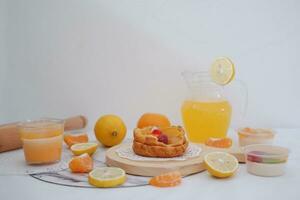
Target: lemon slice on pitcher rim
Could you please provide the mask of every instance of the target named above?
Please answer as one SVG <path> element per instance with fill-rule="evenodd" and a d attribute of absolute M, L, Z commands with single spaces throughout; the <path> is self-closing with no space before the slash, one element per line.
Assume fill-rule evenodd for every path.
<path fill-rule="evenodd" d="M 235 69 L 234 64 L 229 58 L 225 57 L 219 57 L 221 58 L 217 58 L 212 64 L 210 69 L 210 73 L 212 80 L 218 84 L 223 85 L 225 85 L 229 83 L 233 80 L 235 73 Z"/>
<path fill-rule="evenodd" d="M 106 188 L 110 187 L 114 187 L 118 186 L 122 184 L 126 181 L 126 174 L 124 170 L 120 168 L 112 167 L 99 167 L 101 168 L 97 168 L 90 172 L 88 176 L 88 180 L 91 185 L 98 187 L 102 187 Z"/>
<path fill-rule="evenodd" d="M 214 176 L 220 178 L 224 178 L 232 176 L 237 170 L 239 165 L 238 162 L 238 160 L 232 155 L 228 153 L 222 152 L 213 152 L 206 154 L 204 158 L 204 162 L 209 173 Z"/>
<path fill-rule="evenodd" d="M 72 153 L 77 156 L 80 155 L 84 154 L 85 153 L 89 153 L 87 154 L 91 155 L 97 150 L 98 146 L 98 144 L 96 143 L 90 142 L 88 143 L 79 143 L 72 145 L 70 149 L 71 149 Z"/>

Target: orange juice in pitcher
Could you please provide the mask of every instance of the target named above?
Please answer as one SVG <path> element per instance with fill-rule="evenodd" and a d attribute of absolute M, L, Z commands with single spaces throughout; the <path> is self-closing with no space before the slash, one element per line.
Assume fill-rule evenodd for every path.
<path fill-rule="evenodd" d="M 230 125 L 232 112 L 232 106 L 226 98 L 224 94 L 224 86 L 233 80 L 235 72 L 233 62 L 228 58 L 221 57 L 215 60 L 210 69 L 210 71 L 197 71 L 199 72 L 187 71 L 183 72 L 182 75 L 189 89 L 189 95 L 183 103 L 181 107 L 182 119 L 188 137 L 191 142 L 204 143 L 209 138 L 223 138 L 227 136 L 227 132 Z M 247 103 L 247 86 L 241 81 L 239 81 L 243 91 L 245 92 L 244 105 L 244 113 Z"/>
<path fill-rule="evenodd" d="M 190 100 L 186 100 L 183 104 L 181 109 L 183 122 L 187 132 L 189 140 L 193 142 L 204 143 L 209 137 L 220 138 L 226 137 L 227 131 L 230 123 L 231 115 L 231 106 L 229 102 L 225 100 L 215 101 L 204 101 Z"/>

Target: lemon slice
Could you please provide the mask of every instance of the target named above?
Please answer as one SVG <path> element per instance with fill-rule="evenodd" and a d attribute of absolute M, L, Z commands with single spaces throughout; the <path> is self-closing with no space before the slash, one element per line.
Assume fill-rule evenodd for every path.
<path fill-rule="evenodd" d="M 126 179 L 126 175 L 124 170 L 120 168 L 112 167 L 100 167 L 102 168 L 97 168 L 90 172 L 88 176 L 88 180 L 91 185 L 98 187 L 115 187 L 124 183 Z"/>
<path fill-rule="evenodd" d="M 234 64 L 230 59 L 225 57 L 220 57 L 222 58 L 218 58 L 212 63 L 210 71 L 211 76 L 212 80 L 218 84 L 223 85 L 225 85 L 229 83 L 233 80 L 235 73 L 235 69 Z"/>
<path fill-rule="evenodd" d="M 204 158 L 204 162 L 209 173 L 214 176 L 220 178 L 225 178 L 231 176 L 235 173 L 238 168 L 238 161 L 233 155 L 223 152 L 213 152 L 206 154 Z"/>
<path fill-rule="evenodd" d="M 91 143 L 80 143 L 72 145 L 71 148 L 70 148 L 73 154 L 78 156 L 79 155 L 86 153 L 89 153 L 87 154 L 92 155 L 97 149 L 98 145 L 99 144 L 95 143 L 89 142 Z"/>

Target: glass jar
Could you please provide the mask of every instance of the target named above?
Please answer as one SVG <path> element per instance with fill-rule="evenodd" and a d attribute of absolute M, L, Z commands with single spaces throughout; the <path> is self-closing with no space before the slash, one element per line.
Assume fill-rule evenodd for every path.
<path fill-rule="evenodd" d="M 223 138 L 227 136 L 227 132 L 229 128 L 232 116 L 232 106 L 227 98 L 232 97 L 227 92 L 225 96 L 225 90 L 226 86 L 220 85 L 212 81 L 209 71 L 184 71 L 182 75 L 188 87 L 188 95 L 182 104 L 181 109 L 183 123 L 188 137 L 191 142 L 200 143 L 204 143 L 209 138 Z M 236 82 L 240 85 L 242 90 L 239 89 L 239 95 L 243 97 L 242 110 L 243 115 L 245 115 L 247 104 L 247 98 L 248 94 L 246 85 L 242 81 Z M 242 96 L 241 93 L 245 93 Z"/>
<path fill-rule="evenodd" d="M 192 142 L 201 143 L 205 142 L 208 138 L 212 137 L 217 138 L 221 138 L 226 137 L 227 131 L 230 125 L 232 109 L 229 101 L 225 98 L 223 86 L 221 86 L 213 82 L 210 77 L 209 72 L 205 71 L 199 72 L 184 71 L 182 75 L 186 82 L 189 89 L 189 94 L 183 103 L 181 109 L 182 117 L 184 126 L 186 130 L 188 138 Z"/>
<path fill-rule="evenodd" d="M 57 162 L 61 160 L 62 147 L 64 127 L 64 120 L 54 119 L 40 119 L 38 120 L 30 120 L 22 122 L 18 125 L 21 139 L 22 140 L 24 153 L 27 164 L 44 164 Z"/>

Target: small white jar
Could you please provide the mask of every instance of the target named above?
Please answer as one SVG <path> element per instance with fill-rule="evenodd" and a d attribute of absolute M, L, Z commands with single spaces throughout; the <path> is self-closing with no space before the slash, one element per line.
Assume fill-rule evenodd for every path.
<path fill-rule="evenodd" d="M 245 146 L 255 144 L 272 144 L 275 136 L 275 131 L 274 131 L 270 129 L 257 129 L 249 128 L 245 127 L 247 128 L 241 128 L 237 130 L 239 138 L 239 145 L 241 146 Z"/>
<path fill-rule="evenodd" d="M 288 159 L 289 151 L 288 149 L 283 147 L 270 145 L 256 144 L 258 145 L 250 145 L 245 147 L 244 150 L 246 163 L 247 167 L 247 171 L 252 174 L 260 176 L 280 176 L 284 174 L 286 165 Z"/>

